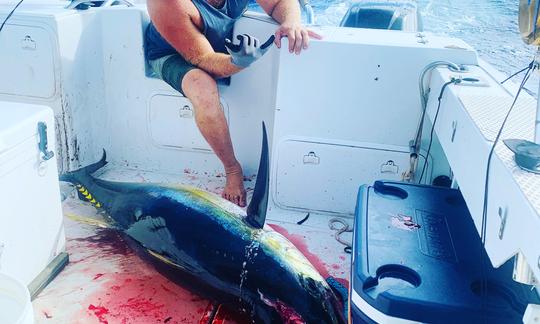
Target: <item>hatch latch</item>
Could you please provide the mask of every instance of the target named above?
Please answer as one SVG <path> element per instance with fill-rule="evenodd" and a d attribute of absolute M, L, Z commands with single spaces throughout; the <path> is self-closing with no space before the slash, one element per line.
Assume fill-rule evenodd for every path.
<path fill-rule="evenodd" d="M 39 148 L 39 149 L 42 154 L 43 154 L 42 159 L 44 161 L 50 160 L 54 156 L 54 152 L 48 150 L 47 128 L 47 124 L 43 122 L 39 122 L 38 125 Z"/>

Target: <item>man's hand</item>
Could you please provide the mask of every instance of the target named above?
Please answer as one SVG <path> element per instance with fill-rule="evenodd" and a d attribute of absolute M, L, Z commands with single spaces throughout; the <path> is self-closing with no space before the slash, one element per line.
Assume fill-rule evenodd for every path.
<path fill-rule="evenodd" d="M 273 35 L 263 44 L 261 45 L 258 39 L 254 37 L 247 34 L 237 35 L 237 39 L 239 40 L 239 44 L 233 44 L 229 39 L 225 39 L 225 46 L 231 57 L 232 63 L 240 67 L 244 68 L 248 66 L 264 55 L 268 50 L 273 42 L 275 36 Z"/>
<path fill-rule="evenodd" d="M 281 48 L 281 37 L 287 37 L 289 42 L 289 52 L 292 53 L 300 54 L 302 49 L 307 49 L 309 45 L 310 36 L 315 39 L 322 39 L 322 36 L 306 28 L 300 23 L 291 23 L 283 22 L 280 26 L 275 33 L 275 43 L 278 48 Z"/>

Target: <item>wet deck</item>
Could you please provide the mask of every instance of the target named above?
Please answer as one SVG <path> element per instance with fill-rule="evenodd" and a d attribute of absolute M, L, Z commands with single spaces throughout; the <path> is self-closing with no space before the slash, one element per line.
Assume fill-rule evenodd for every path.
<path fill-rule="evenodd" d="M 90 224 L 87 219 L 96 220 L 97 224 L 102 218 L 92 206 L 77 199 L 74 191 L 63 185 L 63 191 L 66 197 L 63 203 L 67 241 L 67 251 L 70 257 L 70 262 L 60 274 L 33 302 L 36 323 L 127 323 L 131 324 L 144 323 L 206 323 L 213 306 L 212 302 L 204 299 L 184 289 L 157 272 L 152 265 L 142 260 L 116 231 Z M 334 234 L 327 226 L 327 216 L 319 215 L 312 215 L 309 221 L 301 225 L 295 224 L 296 219 L 284 216 L 267 222 L 274 229 L 290 239 L 325 277 L 333 276 L 346 285 L 350 267 L 349 254 L 343 253 L 343 246 L 334 240 Z M 109 171 L 104 173 L 106 178 L 123 181 L 136 179 L 140 181 L 161 182 L 165 176 L 167 181 L 194 185 L 212 192 L 220 192 L 224 183 L 224 177 L 208 176 L 201 177 L 189 170 L 180 176 L 148 174 L 136 171 Z M 248 322 L 250 318 L 220 309 L 213 323 L 229 323 Z M 253 181 L 246 181 L 247 192 L 254 185 Z"/>

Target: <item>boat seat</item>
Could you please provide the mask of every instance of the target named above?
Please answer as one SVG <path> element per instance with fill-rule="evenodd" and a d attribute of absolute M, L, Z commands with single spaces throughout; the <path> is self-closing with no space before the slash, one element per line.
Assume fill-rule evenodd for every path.
<path fill-rule="evenodd" d="M 133 91 L 142 87 L 153 93 L 174 93 L 175 95 L 182 96 L 182 94 L 173 89 L 164 81 L 157 76 L 146 59 L 145 54 L 145 39 L 144 34 L 151 21 L 150 17 L 145 6 L 137 6 L 129 8 L 108 8 L 103 11 L 107 24 L 118 26 L 119 19 L 123 22 L 120 26 L 111 30 L 111 32 L 104 34 L 104 40 L 108 45 L 104 50 L 104 57 L 110 57 L 117 58 L 114 64 L 109 65 L 106 72 L 112 75 L 120 75 L 124 77 L 118 77 L 117 87 L 122 87 L 126 91 Z M 133 38 L 133 30 L 140 32 L 138 36 Z M 127 70 L 131 71 L 128 78 L 125 75 Z M 133 69 L 134 65 L 141 68 Z M 122 42 L 115 41 L 122 38 Z"/>
<path fill-rule="evenodd" d="M 340 23 L 341 27 L 396 30 L 407 31 L 421 31 L 421 21 L 415 4 L 411 2 L 398 2 L 394 3 L 380 2 L 358 2 L 352 4 Z"/>

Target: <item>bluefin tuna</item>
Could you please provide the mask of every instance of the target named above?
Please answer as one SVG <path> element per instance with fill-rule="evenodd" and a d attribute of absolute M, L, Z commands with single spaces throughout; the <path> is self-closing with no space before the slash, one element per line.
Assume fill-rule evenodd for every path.
<path fill-rule="evenodd" d="M 247 209 L 247 215 L 231 207 L 231 203 L 217 196 L 199 189 L 185 186 L 139 183 L 112 182 L 97 178 L 91 175 L 107 163 L 105 151 L 100 161 L 79 170 L 62 175 L 61 180 L 71 182 L 78 190 L 79 196 L 105 212 L 113 226 L 120 231 L 162 271 L 176 282 L 207 298 L 248 311 L 257 323 L 345 323 L 338 299 L 323 277 L 294 245 L 283 236 L 264 225 L 268 198 L 268 146 L 263 126 L 263 146 L 257 179 L 253 197 Z"/>

